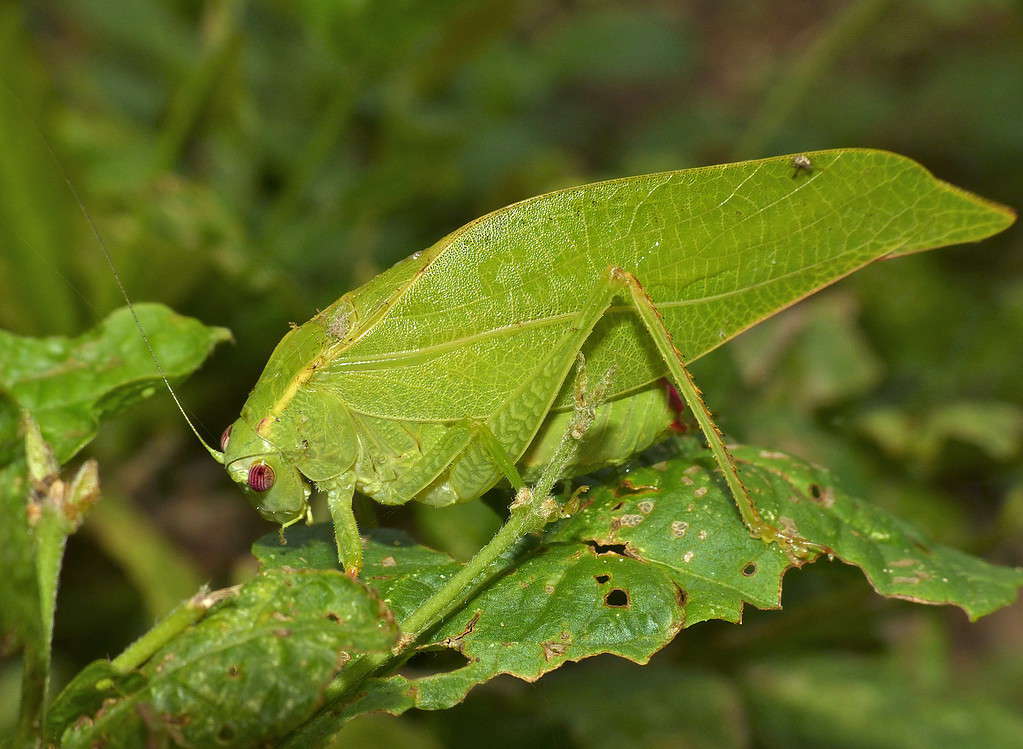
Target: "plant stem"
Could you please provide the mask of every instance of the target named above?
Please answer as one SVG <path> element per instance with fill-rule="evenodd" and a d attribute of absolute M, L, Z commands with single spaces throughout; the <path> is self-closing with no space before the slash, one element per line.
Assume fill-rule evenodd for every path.
<path fill-rule="evenodd" d="M 822 33 L 791 64 L 768 91 L 761 107 L 734 149 L 736 158 L 753 158 L 761 155 L 784 123 L 807 95 L 812 86 L 831 66 L 837 59 L 881 14 L 888 4 L 888 0 L 859 0 L 841 10 Z"/>
<path fill-rule="evenodd" d="M 237 592 L 238 586 L 210 592 L 202 591 L 173 609 L 168 615 L 133 643 L 111 662 L 111 666 L 120 673 L 128 673 L 138 667 L 178 634 L 202 617 L 213 605 Z"/>

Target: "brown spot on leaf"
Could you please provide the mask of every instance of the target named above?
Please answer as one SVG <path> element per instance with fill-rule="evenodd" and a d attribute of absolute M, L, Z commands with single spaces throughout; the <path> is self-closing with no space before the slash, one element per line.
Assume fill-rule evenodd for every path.
<path fill-rule="evenodd" d="M 237 665 L 231 665 L 228 669 L 227 673 L 229 677 L 234 678 L 238 678 L 241 673 L 241 668 Z"/>
<path fill-rule="evenodd" d="M 689 526 L 688 522 L 677 520 L 672 522 L 670 527 L 672 535 L 677 538 L 683 538 L 686 534 Z"/>
<path fill-rule="evenodd" d="M 611 525 L 613 530 L 619 527 L 635 527 L 642 523 L 645 518 L 639 514 L 626 514 L 613 519 Z"/>
<path fill-rule="evenodd" d="M 810 497 L 815 502 L 826 508 L 832 507 L 835 501 L 833 489 L 829 488 L 823 487 L 816 483 L 812 483 L 809 488 Z"/>
<path fill-rule="evenodd" d="M 387 556 L 381 560 L 380 565 L 383 567 L 392 567 L 396 566 L 397 562 L 393 556 Z"/>
<path fill-rule="evenodd" d="M 555 658 L 562 656 L 567 652 L 569 645 L 563 642 L 553 641 L 542 642 L 541 645 L 545 660 L 550 661 Z"/>
<path fill-rule="evenodd" d="M 688 598 L 686 591 L 681 588 L 676 586 L 676 599 L 680 607 L 684 606 L 687 602 Z"/>
<path fill-rule="evenodd" d="M 290 637 L 292 633 L 290 629 L 284 628 L 279 628 L 274 630 L 273 629 L 273 634 L 277 637 L 283 638 Z"/>
<path fill-rule="evenodd" d="M 329 612 L 325 615 L 327 619 L 336 623 L 340 623 L 341 619 L 338 614 L 333 612 Z"/>

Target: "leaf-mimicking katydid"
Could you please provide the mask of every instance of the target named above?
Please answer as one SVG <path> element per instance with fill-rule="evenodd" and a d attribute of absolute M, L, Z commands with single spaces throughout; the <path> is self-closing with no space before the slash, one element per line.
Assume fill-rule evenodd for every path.
<path fill-rule="evenodd" d="M 361 566 L 361 546 L 350 503 L 356 490 L 388 505 L 415 500 L 438 506 L 475 499 L 503 478 L 516 486 L 528 481 L 568 422 L 573 395 L 569 375 L 580 351 L 595 372 L 615 371 L 580 456 L 567 472 L 578 472 L 625 459 L 657 439 L 676 419 L 659 379 L 668 375 L 692 410 L 750 531 L 799 555 L 801 539 L 773 518 L 761 516 L 746 489 L 685 365 L 768 316 L 876 259 L 987 237 L 1011 223 L 1011 212 L 937 180 L 915 162 L 883 151 L 837 150 L 600 182 L 532 198 L 475 220 L 337 300 L 280 342 L 237 419 L 221 439 L 225 467 L 263 517 L 286 526 L 308 516 L 312 488 L 326 492 L 342 563 L 354 574 Z"/>

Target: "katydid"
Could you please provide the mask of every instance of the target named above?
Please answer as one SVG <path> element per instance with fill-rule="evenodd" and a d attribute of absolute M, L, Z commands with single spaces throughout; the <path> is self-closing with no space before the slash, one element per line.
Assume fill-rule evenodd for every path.
<path fill-rule="evenodd" d="M 906 158 L 882 151 L 841 149 L 600 182 L 531 198 L 477 219 L 337 300 L 281 340 L 235 422 L 223 434 L 219 458 L 262 516 L 285 527 L 308 516 L 312 488 L 324 492 L 334 524 L 340 562 L 354 575 L 361 567 L 361 542 L 351 506 L 356 490 L 386 505 L 418 501 L 440 506 L 476 499 L 502 479 L 519 489 L 550 453 L 572 416 L 571 368 L 581 352 L 593 371 L 615 371 L 582 450 L 565 475 L 624 460 L 657 439 L 676 418 L 658 381 L 668 376 L 694 415 L 751 534 L 801 554 L 801 538 L 759 513 L 685 365 L 765 318 L 874 260 L 986 237 L 1011 224 L 1013 212 L 934 179 L 923 167 Z"/>

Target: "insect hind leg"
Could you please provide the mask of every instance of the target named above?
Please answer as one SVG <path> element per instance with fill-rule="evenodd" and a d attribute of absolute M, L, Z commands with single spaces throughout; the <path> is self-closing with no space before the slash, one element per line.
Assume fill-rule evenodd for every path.
<path fill-rule="evenodd" d="M 703 399 L 700 391 L 684 363 L 683 356 L 675 345 L 658 309 L 637 278 L 630 273 L 619 268 L 610 268 L 611 283 L 628 292 L 628 297 L 666 365 L 673 382 L 694 415 L 709 447 L 722 472 L 743 521 L 752 535 L 766 542 L 776 542 L 794 559 L 804 558 L 815 552 L 805 540 L 766 521 L 754 503 L 739 474 L 733 457 L 724 443 L 721 433 Z"/>

